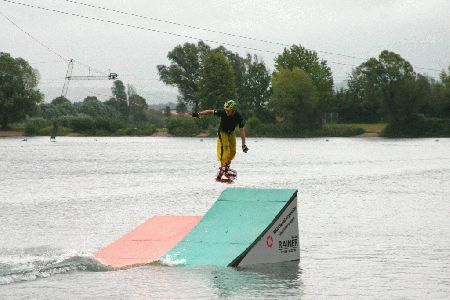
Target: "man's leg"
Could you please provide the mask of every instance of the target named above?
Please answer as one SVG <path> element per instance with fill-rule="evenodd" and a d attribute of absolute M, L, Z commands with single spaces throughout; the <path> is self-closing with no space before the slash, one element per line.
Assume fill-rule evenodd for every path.
<path fill-rule="evenodd" d="M 228 135 L 229 147 L 229 155 L 226 162 L 225 171 L 226 176 L 231 178 L 235 178 L 237 174 L 235 170 L 231 169 L 230 166 L 232 161 L 235 157 L 236 153 L 236 134 L 233 132 L 232 134 Z"/>
<path fill-rule="evenodd" d="M 217 156 L 218 160 L 220 163 L 220 167 L 217 176 L 216 180 L 220 180 L 223 175 L 226 171 L 226 167 L 229 155 L 229 144 L 228 135 L 222 132 L 218 132 L 217 149 Z"/>
<path fill-rule="evenodd" d="M 235 158 L 236 152 L 236 135 L 234 131 L 233 133 L 228 136 L 229 146 L 229 156 L 226 163 L 226 169 L 228 170 L 230 167 L 231 161 Z"/>

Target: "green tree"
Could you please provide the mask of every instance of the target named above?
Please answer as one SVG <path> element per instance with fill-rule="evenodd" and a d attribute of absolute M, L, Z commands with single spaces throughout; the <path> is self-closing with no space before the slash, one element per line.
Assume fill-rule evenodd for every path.
<path fill-rule="evenodd" d="M 126 102 L 127 96 L 126 90 L 125 86 L 121 80 L 116 80 L 113 82 L 113 86 L 111 89 L 113 96 L 118 100 Z"/>
<path fill-rule="evenodd" d="M 342 88 L 335 92 L 336 111 L 339 116 L 339 121 L 345 123 L 349 123 L 353 122 L 355 123 L 362 122 L 362 113 L 361 104 L 358 98 L 350 95 L 349 91 Z"/>
<path fill-rule="evenodd" d="M 236 91 L 233 70 L 226 57 L 220 51 L 211 51 L 205 58 L 202 71 L 202 76 L 199 85 L 198 95 L 201 100 L 200 105 L 202 109 L 218 108 L 222 106 L 227 99 L 236 99 Z"/>
<path fill-rule="evenodd" d="M 416 75 L 411 64 L 396 53 L 385 50 L 379 54 L 378 59 L 372 58 L 360 65 L 356 70 L 353 77 L 350 80 L 349 85 L 359 85 L 359 91 L 361 95 L 367 102 L 376 101 L 370 98 L 381 98 L 382 106 L 387 115 L 392 126 L 397 127 L 407 123 L 415 117 L 420 108 L 420 103 L 423 99 L 423 91 L 419 90 L 424 87 L 424 80 Z"/>
<path fill-rule="evenodd" d="M 111 89 L 113 95 L 114 96 L 104 103 L 112 107 L 122 114 L 125 118 L 128 116 L 128 103 L 126 90 L 125 86 L 121 80 L 115 80 Z"/>
<path fill-rule="evenodd" d="M 28 115 L 37 112 L 37 104 L 43 100 L 43 96 L 37 88 L 39 77 L 38 71 L 32 68 L 27 61 L 21 58 L 13 58 L 7 53 L 0 52 L 0 127 L 4 129 L 8 128 L 9 123 L 23 120 Z"/>
<path fill-rule="evenodd" d="M 176 107 L 176 112 L 179 113 L 186 113 L 188 111 L 186 105 L 180 98 L 179 96 L 178 99 Z"/>
<path fill-rule="evenodd" d="M 183 46 L 179 45 L 169 52 L 167 56 L 170 62 L 170 66 L 162 65 L 157 66 L 160 78 L 165 83 L 177 87 L 181 96 L 180 100 L 188 106 L 193 106 L 193 110 L 198 110 L 199 100 L 197 97 L 198 91 L 198 85 L 200 80 L 203 61 L 210 50 L 210 47 L 200 40 L 197 45 L 190 43 L 185 43 Z"/>
<path fill-rule="evenodd" d="M 50 103 L 43 103 L 39 105 L 39 107 L 40 113 L 44 119 L 50 120 L 54 120 L 60 117 L 61 116 L 56 106 Z"/>
<path fill-rule="evenodd" d="M 145 98 L 135 93 L 132 93 L 129 97 L 129 121 L 133 124 L 142 124 L 148 121 L 148 116 L 147 118 L 146 110 L 148 109 L 148 105 Z"/>
<path fill-rule="evenodd" d="M 233 98 L 239 101 L 241 111 L 247 115 L 256 115 L 261 118 L 268 118 L 270 114 L 267 108 L 268 99 L 270 92 L 268 88 L 270 84 L 270 77 L 264 63 L 255 56 L 248 55 L 244 58 L 222 46 L 212 50 L 208 45 L 200 41 L 197 45 L 187 43 L 182 46 L 179 45 L 169 52 L 168 57 L 172 63 L 169 66 L 159 65 L 158 69 L 161 80 L 166 83 L 177 87 L 180 93 L 180 97 L 179 102 L 185 104 L 179 107 L 183 111 L 184 107 L 198 110 L 201 105 L 199 101 L 209 101 L 200 98 L 205 96 L 204 91 L 206 79 L 204 77 L 206 57 L 212 52 L 219 53 L 225 57 L 232 71 L 234 79 L 234 89 Z M 208 105 L 215 106 L 215 102 Z"/>
<path fill-rule="evenodd" d="M 234 83 L 236 91 L 236 97 L 239 102 L 241 105 L 241 96 L 245 92 L 245 85 L 244 87 L 246 71 L 247 73 L 249 63 L 252 63 L 247 58 L 243 58 L 237 53 L 227 50 L 225 47 L 221 46 L 213 50 L 222 53 L 226 57 L 228 62 L 232 69 L 234 76 Z M 240 109 L 242 108 L 240 104 Z"/>
<path fill-rule="evenodd" d="M 417 95 L 412 94 L 408 89 L 414 86 L 416 75 L 411 64 L 396 53 L 385 50 L 383 50 L 373 65 L 373 69 L 367 70 L 374 73 L 369 75 L 375 79 L 375 84 L 381 88 L 383 94 L 384 106 L 388 114 L 390 121 L 393 126 L 400 126 L 412 118 L 416 115 L 420 106 L 417 102 L 422 99 Z M 418 88 L 413 91 L 419 92 Z M 406 105 L 410 107 L 403 107 Z"/>
<path fill-rule="evenodd" d="M 225 47 L 221 46 L 211 51 L 221 52 L 225 56 L 232 69 L 234 76 L 234 82 L 236 93 L 236 99 L 239 103 L 239 110 L 243 113 L 248 116 L 254 115 L 260 118 L 267 119 L 270 114 L 268 112 L 267 105 L 270 94 L 270 90 L 269 89 L 271 77 L 263 61 L 259 59 L 256 55 L 253 56 L 249 54 L 243 58 L 237 53 L 227 50 Z"/>
<path fill-rule="evenodd" d="M 321 110 L 325 112 L 332 112 L 333 86 L 333 79 L 331 69 L 327 66 L 327 62 L 324 60 L 320 60 L 316 52 L 307 49 L 299 45 L 293 45 L 288 49 L 284 49 L 283 53 L 275 58 L 275 67 L 278 72 L 281 69 L 287 69 L 292 70 L 296 67 L 305 71 L 311 79 L 317 91 L 317 94 L 320 102 Z"/>
<path fill-rule="evenodd" d="M 61 117 L 67 115 L 73 115 L 77 113 L 77 109 L 68 99 L 63 96 L 55 97 L 50 103 L 43 103 L 39 105 L 40 114 L 46 119 L 55 122 Z"/>
<path fill-rule="evenodd" d="M 154 125 L 157 128 L 161 128 L 165 127 L 165 119 L 160 111 L 151 109 L 145 110 L 146 118 L 150 124 Z"/>
<path fill-rule="evenodd" d="M 240 109 L 249 116 L 254 116 L 262 120 L 271 120 L 271 116 L 268 108 L 268 104 L 271 92 L 270 87 L 271 81 L 271 77 L 263 61 L 258 59 L 256 55 L 252 58 L 252 56 L 248 54 L 245 64 L 246 70 L 243 77 L 242 88 L 238 97 L 240 105 Z"/>
<path fill-rule="evenodd" d="M 448 68 L 448 73 L 443 70 L 440 74 L 440 81 L 441 79 L 440 86 L 440 90 L 438 95 L 436 95 L 437 100 L 437 104 L 438 116 L 442 117 L 443 118 L 449 118 L 450 120 L 450 65 Z"/>
<path fill-rule="evenodd" d="M 52 100 L 51 105 L 55 106 L 57 113 L 58 116 L 69 115 L 73 115 L 76 113 L 76 109 L 70 100 L 69 100 L 63 96 L 60 96 Z"/>
<path fill-rule="evenodd" d="M 170 106 L 167 105 L 166 107 L 165 105 L 164 114 L 165 115 L 168 117 L 172 116 L 171 115 L 171 110 Z"/>
<path fill-rule="evenodd" d="M 383 102 L 384 96 L 383 91 L 377 81 L 377 76 L 378 60 L 371 58 L 353 70 L 348 82 L 347 103 L 339 103 L 341 108 L 346 104 L 349 104 L 347 112 L 348 114 L 352 110 L 352 113 L 346 115 L 346 122 L 380 122 L 385 117 L 385 113 L 383 109 Z"/>
<path fill-rule="evenodd" d="M 427 100 L 421 108 L 420 112 L 427 116 L 431 117 L 444 118 L 450 118 L 450 76 L 444 70 L 440 73 L 439 77 L 440 81 L 429 77 L 426 78 L 429 84 L 429 88 L 430 92 L 427 96 Z M 450 72 L 450 66 L 449 68 L 449 74 Z"/>
<path fill-rule="evenodd" d="M 192 118 L 182 117 L 172 117 L 167 119 L 166 126 L 170 134 L 177 136 L 193 136 L 197 135 L 200 131 L 196 121 Z"/>
<path fill-rule="evenodd" d="M 123 119 L 123 117 L 114 107 L 107 105 L 99 100 L 94 96 L 88 96 L 82 102 L 77 104 L 76 106 L 79 113 L 85 114 L 89 116 L 96 117 L 101 117 L 119 119 Z"/>
<path fill-rule="evenodd" d="M 70 101 L 70 100 L 63 96 L 59 96 L 59 97 L 54 98 L 51 102 L 52 105 L 62 105 L 73 104 Z"/>
<path fill-rule="evenodd" d="M 416 78 L 408 78 L 392 83 L 392 88 L 395 92 L 392 93 L 392 98 L 390 99 L 391 121 L 391 126 L 397 126 L 400 128 L 406 126 L 410 126 L 412 122 L 415 122 L 417 118 L 417 114 L 426 96 L 429 92 L 429 87 L 428 82 L 419 76 Z"/>
<path fill-rule="evenodd" d="M 282 68 L 273 74 L 272 83 L 273 93 L 269 105 L 275 113 L 278 121 L 289 131 L 296 134 L 306 129 L 313 129 L 321 126 L 321 120 L 318 107 L 319 105 L 316 88 L 308 74 L 304 71 L 296 67 L 291 70 Z"/>
<path fill-rule="evenodd" d="M 134 111 L 137 110 L 143 110 L 148 109 L 148 105 L 145 98 L 137 94 L 133 94 L 129 96 L 129 105 L 130 109 Z"/>

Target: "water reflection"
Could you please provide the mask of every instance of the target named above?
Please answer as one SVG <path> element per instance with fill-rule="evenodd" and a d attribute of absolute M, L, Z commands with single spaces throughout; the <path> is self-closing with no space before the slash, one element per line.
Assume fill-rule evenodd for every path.
<path fill-rule="evenodd" d="M 302 271 L 298 261 L 293 262 L 289 262 L 273 264 L 265 264 L 249 266 L 237 268 L 219 268 L 215 269 L 211 272 L 212 283 L 218 297 L 238 297 L 255 296 L 260 297 L 275 298 L 279 295 L 300 297 L 303 293 L 303 284 L 301 280 L 301 275 Z"/>

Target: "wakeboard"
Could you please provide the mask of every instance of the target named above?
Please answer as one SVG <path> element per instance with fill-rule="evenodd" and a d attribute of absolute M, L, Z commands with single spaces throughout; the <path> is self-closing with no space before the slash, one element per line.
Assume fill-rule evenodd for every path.
<path fill-rule="evenodd" d="M 214 179 L 218 182 L 231 184 L 234 183 L 235 180 L 237 176 L 237 174 L 236 170 L 230 169 L 222 176 L 225 176 L 220 179 L 216 179 L 218 178 Z"/>
<path fill-rule="evenodd" d="M 217 179 L 216 177 L 215 181 L 217 182 L 229 184 L 233 184 L 234 182 L 235 181 L 229 178 L 225 178 Z"/>

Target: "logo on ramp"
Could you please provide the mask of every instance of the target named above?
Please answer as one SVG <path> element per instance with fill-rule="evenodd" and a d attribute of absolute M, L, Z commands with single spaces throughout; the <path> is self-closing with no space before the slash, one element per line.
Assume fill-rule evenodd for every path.
<path fill-rule="evenodd" d="M 279 241 L 279 249 L 281 253 L 289 253 L 297 251 L 298 245 L 298 236 L 291 236 L 291 238 L 286 240 Z"/>
<path fill-rule="evenodd" d="M 273 239 L 271 235 L 270 234 L 267 238 L 266 243 L 267 247 L 272 248 L 273 244 Z"/>

